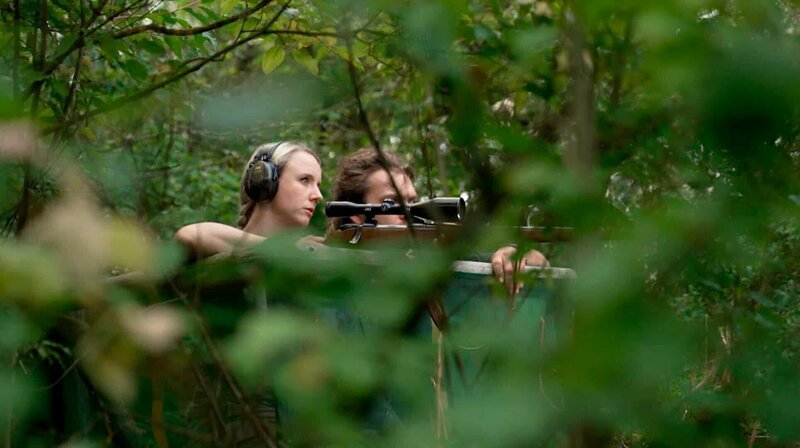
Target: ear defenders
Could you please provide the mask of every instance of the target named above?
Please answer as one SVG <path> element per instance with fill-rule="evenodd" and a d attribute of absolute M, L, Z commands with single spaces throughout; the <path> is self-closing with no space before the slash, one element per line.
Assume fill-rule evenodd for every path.
<path fill-rule="evenodd" d="M 249 164 L 246 171 L 244 181 L 244 187 L 246 195 L 255 202 L 262 202 L 272 200 L 275 196 L 277 192 L 279 184 L 279 174 L 277 166 L 273 163 L 272 158 L 278 148 L 285 142 L 280 141 L 265 150 L 256 156 Z"/>

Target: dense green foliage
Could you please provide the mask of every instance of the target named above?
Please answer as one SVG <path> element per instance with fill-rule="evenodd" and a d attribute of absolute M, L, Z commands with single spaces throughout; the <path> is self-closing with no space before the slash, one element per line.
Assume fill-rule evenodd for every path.
<path fill-rule="evenodd" d="M 0 428 L 5 446 L 102 445 L 160 446 L 222 445 L 241 435 L 211 431 L 199 422 L 238 407 L 238 391 L 251 404 L 241 421 L 258 412 L 252 398 L 271 390 L 283 409 L 283 442 L 300 446 L 797 446 L 800 442 L 800 276 L 800 176 L 800 4 L 795 0 L 531 1 L 468 1 L 10 0 L 0 5 L 0 336 Z M 331 260 L 297 253 L 290 239 L 269 241 L 251 259 L 184 266 L 170 235 L 183 224 L 196 221 L 235 222 L 241 165 L 256 144 L 286 139 L 305 141 L 323 156 L 326 192 L 340 157 L 367 145 L 397 151 L 417 168 L 416 187 L 425 197 L 469 193 L 471 214 L 459 245 L 445 248 L 418 247 L 413 262 L 386 248 L 387 263 L 366 262 L 354 254 Z M 433 337 L 416 327 L 428 301 L 452 281 L 450 263 L 476 249 L 487 250 L 518 237 L 513 232 L 478 228 L 484 222 L 575 227 L 574 242 L 539 247 L 555 265 L 574 268 L 578 277 L 566 283 L 527 278 L 551 305 L 545 312 L 497 298 Z M 259 313 L 247 305 L 249 287 L 283 299 L 273 312 Z M 126 288 L 105 279 L 126 270 L 143 274 L 143 284 Z M 316 214 L 310 231 L 321 235 L 325 217 Z M 491 355 L 473 358 L 465 347 L 480 347 Z M 355 332 L 350 317 L 362 317 L 367 329 Z M 395 412 L 402 423 L 373 418 Z"/>

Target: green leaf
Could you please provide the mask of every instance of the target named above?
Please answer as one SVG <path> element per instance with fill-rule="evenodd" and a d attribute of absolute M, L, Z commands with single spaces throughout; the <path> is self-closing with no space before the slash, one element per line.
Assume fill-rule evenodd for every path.
<path fill-rule="evenodd" d="M 347 48 L 343 45 L 339 45 L 331 47 L 332 52 L 347 62 L 350 58 Z M 363 70 L 363 64 L 359 61 L 354 51 L 353 58 L 353 65 L 359 70 Z"/>
<path fill-rule="evenodd" d="M 120 57 L 119 52 L 125 50 L 124 44 L 119 40 L 117 40 L 110 36 L 102 36 L 97 39 L 97 42 L 103 53 L 110 61 L 119 61 Z"/>
<path fill-rule="evenodd" d="M 268 316 L 261 314 L 250 314 L 240 323 L 238 331 L 229 341 L 225 348 L 226 357 L 235 371 L 244 377 L 246 381 L 255 381 L 263 371 L 263 366 L 282 353 L 290 352 L 312 341 L 327 340 L 330 336 L 328 328 L 301 315 L 282 310 L 277 310 Z"/>
<path fill-rule="evenodd" d="M 154 40 L 142 40 L 137 43 L 137 47 L 146 51 L 154 55 L 161 56 L 165 55 L 165 48 L 161 45 L 160 41 Z"/>
<path fill-rule="evenodd" d="M 217 21 L 221 18 L 216 12 L 209 8 L 203 6 L 199 7 L 205 12 L 212 21 Z"/>
<path fill-rule="evenodd" d="M 134 59 L 128 59 L 123 63 L 123 67 L 127 73 L 131 75 L 134 78 L 140 80 L 145 79 L 148 75 L 148 71 L 146 66 Z"/>
<path fill-rule="evenodd" d="M 277 41 L 277 35 L 272 34 L 274 35 L 269 35 L 264 38 L 263 41 L 264 50 L 268 50 L 272 48 L 276 45 Z"/>
<path fill-rule="evenodd" d="M 203 34 L 198 34 L 194 36 L 193 37 L 192 42 L 195 47 L 195 49 L 199 50 L 203 48 L 206 44 L 210 43 L 209 37 Z"/>
<path fill-rule="evenodd" d="M 55 114 L 52 108 L 44 108 L 38 115 L 39 119 L 44 119 L 51 118 L 55 116 Z"/>
<path fill-rule="evenodd" d="M 79 37 L 75 34 L 71 35 L 67 35 L 63 38 L 58 46 L 54 52 L 54 54 L 59 55 L 68 49 Z"/>
<path fill-rule="evenodd" d="M 240 0 L 222 0 L 222 1 L 220 5 L 220 15 L 224 16 L 229 14 L 240 2 Z"/>
<path fill-rule="evenodd" d="M 208 25 L 211 21 L 207 15 L 200 14 L 199 12 L 191 8 L 186 10 L 187 12 L 197 19 L 200 23 L 204 25 Z"/>
<path fill-rule="evenodd" d="M 517 56 L 523 59 L 529 58 L 533 55 L 550 48 L 556 43 L 557 35 L 556 31 L 552 28 L 546 27 L 541 27 L 535 29 L 520 31 L 513 34 L 512 39 L 513 50 Z"/>
<path fill-rule="evenodd" d="M 165 36 L 165 40 L 166 44 L 170 47 L 177 57 L 182 57 L 182 40 L 174 36 Z"/>
<path fill-rule="evenodd" d="M 173 25 L 177 23 L 177 19 L 174 15 L 167 12 L 166 12 L 160 16 L 162 21 L 166 24 Z"/>
<path fill-rule="evenodd" d="M 369 44 L 357 40 L 353 42 L 352 48 L 353 58 L 360 58 L 368 55 L 369 51 Z"/>
<path fill-rule="evenodd" d="M 295 61 L 302 65 L 311 73 L 316 76 L 319 74 L 319 60 L 307 52 L 301 49 L 293 53 L 293 57 Z"/>
<path fill-rule="evenodd" d="M 190 28 L 193 26 L 189 22 L 182 18 L 175 17 L 175 22 L 185 28 Z"/>
<path fill-rule="evenodd" d="M 34 387 L 40 387 L 37 381 L 37 377 L 25 375 L 20 375 L 17 371 L 12 371 L 4 366 L 0 370 L 0 396 L 4 398 L 0 402 L 0 415 L 13 415 L 15 419 L 22 421 L 26 421 L 37 406 Z"/>
<path fill-rule="evenodd" d="M 266 51 L 263 56 L 262 63 L 262 71 L 265 73 L 270 73 L 276 69 L 284 61 L 285 57 L 285 52 L 283 48 L 276 46 Z"/>
<path fill-rule="evenodd" d="M 349 55 L 346 46 L 342 45 L 335 45 L 337 46 L 332 46 L 331 49 L 335 55 L 339 56 L 341 58 L 346 61 L 349 59 Z"/>
<path fill-rule="evenodd" d="M 51 93 L 52 97 L 61 101 L 66 97 L 68 93 L 67 89 L 67 85 L 59 83 L 55 83 L 51 88 Z"/>
<path fill-rule="evenodd" d="M 181 266 L 185 255 L 182 247 L 174 241 L 168 241 L 158 248 L 158 255 L 155 259 L 152 275 L 156 278 L 163 278 L 176 272 Z"/>
<path fill-rule="evenodd" d="M 95 141 L 97 138 L 96 134 L 94 132 L 91 128 L 87 127 L 83 127 L 80 131 L 81 135 L 84 136 L 87 140 L 91 141 Z"/>
<path fill-rule="evenodd" d="M 17 301 L 37 305 L 52 304 L 69 298 L 65 294 L 68 288 L 68 281 L 55 256 L 41 248 L 27 244 L 9 241 L 3 241 L 0 245 L 0 303 L 6 303 L 10 301 Z"/>
<path fill-rule="evenodd" d="M 0 327 L 2 327 L 4 332 L 4 336 L 0 341 L 0 353 L 6 354 L 33 344 L 36 340 L 42 336 L 42 331 L 21 312 L 15 307 L 3 307 L 0 311 Z"/>

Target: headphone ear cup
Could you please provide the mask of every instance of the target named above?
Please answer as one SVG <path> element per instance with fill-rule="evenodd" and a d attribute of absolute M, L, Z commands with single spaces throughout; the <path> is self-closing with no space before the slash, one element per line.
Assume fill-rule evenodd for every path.
<path fill-rule="evenodd" d="M 259 202 L 271 200 L 275 197 L 278 187 L 278 175 L 276 166 L 272 162 L 259 160 L 254 162 L 248 170 L 245 183 L 245 192 L 250 199 Z"/>

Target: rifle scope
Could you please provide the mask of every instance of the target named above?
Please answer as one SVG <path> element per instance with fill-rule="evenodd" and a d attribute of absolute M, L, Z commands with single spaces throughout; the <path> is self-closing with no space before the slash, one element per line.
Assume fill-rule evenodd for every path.
<path fill-rule="evenodd" d="M 411 216 L 421 221 L 446 222 L 453 223 L 461 222 L 465 215 L 466 203 L 462 197 L 440 197 L 410 205 L 408 209 Z M 345 201 L 332 201 L 327 203 L 325 209 L 326 216 L 330 218 L 363 215 L 367 217 L 367 222 L 378 215 L 405 215 L 402 205 L 396 204 L 391 200 L 387 200 L 380 204 L 361 204 Z"/>

